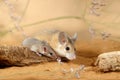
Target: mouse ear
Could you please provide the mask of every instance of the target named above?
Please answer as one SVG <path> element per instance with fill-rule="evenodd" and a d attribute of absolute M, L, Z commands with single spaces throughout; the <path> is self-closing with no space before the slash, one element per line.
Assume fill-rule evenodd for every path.
<path fill-rule="evenodd" d="M 74 42 L 73 43 L 77 40 L 78 34 L 76 33 L 74 33 L 73 37 L 70 39 Z"/>
<path fill-rule="evenodd" d="M 43 51 L 44 53 L 48 51 L 47 50 L 46 46 L 43 46 Z"/>
<path fill-rule="evenodd" d="M 65 33 L 64 32 L 60 32 L 59 35 L 59 40 L 60 44 L 65 44 L 68 40 L 68 39 Z"/>

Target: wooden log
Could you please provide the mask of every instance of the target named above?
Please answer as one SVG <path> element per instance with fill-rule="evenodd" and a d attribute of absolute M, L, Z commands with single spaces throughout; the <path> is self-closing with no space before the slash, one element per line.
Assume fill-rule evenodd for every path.
<path fill-rule="evenodd" d="M 54 61 L 56 61 L 52 59 L 45 56 L 39 56 L 33 52 L 28 49 L 28 48 L 21 46 L 11 46 L 4 45 L 0 46 L 0 66 L 22 66 L 34 64 L 46 62 Z"/>

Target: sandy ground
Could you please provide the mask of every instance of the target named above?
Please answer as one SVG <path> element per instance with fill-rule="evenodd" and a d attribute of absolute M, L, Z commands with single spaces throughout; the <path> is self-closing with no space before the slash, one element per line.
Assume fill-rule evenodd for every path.
<path fill-rule="evenodd" d="M 77 67 L 78 67 L 80 66 L 72 63 L 64 63 L 61 67 L 58 63 L 54 62 L 55 63 L 50 63 L 42 64 L 34 66 L 24 67 L 20 68 L 22 67 L 13 67 L 1 70 L 0 71 L 1 72 L 0 79 L 2 80 L 6 79 L 4 80 L 76 80 L 79 78 L 76 78 L 74 73 L 68 72 L 70 73 L 65 73 L 63 72 L 63 68 L 66 68 L 64 69 L 69 70 L 70 66 L 74 67 L 72 68 Z M 79 80 L 118 80 L 120 79 L 120 75 L 119 75 L 120 73 L 118 72 L 103 73 L 94 71 L 94 69 L 90 66 L 88 67 L 86 67 L 85 70 L 80 73 L 80 77 Z"/>

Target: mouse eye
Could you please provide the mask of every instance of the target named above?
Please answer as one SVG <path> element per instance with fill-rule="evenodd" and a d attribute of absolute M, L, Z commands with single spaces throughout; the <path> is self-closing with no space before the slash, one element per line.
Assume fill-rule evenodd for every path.
<path fill-rule="evenodd" d="M 69 50 L 71 49 L 68 47 L 66 47 L 67 52 Z"/>
<path fill-rule="evenodd" d="M 53 53 L 50 53 L 50 55 L 53 55 Z"/>

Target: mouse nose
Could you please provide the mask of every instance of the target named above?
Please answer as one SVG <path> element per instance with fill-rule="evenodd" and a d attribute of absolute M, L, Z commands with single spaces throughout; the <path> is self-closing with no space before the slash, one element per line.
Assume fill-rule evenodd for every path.
<path fill-rule="evenodd" d="M 67 59 L 71 60 L 76 59 L 76 55 L 73 53 L 68 53 L 66 56 Z"/>

